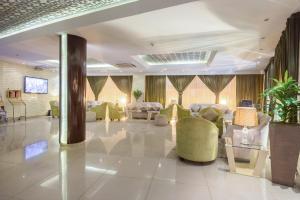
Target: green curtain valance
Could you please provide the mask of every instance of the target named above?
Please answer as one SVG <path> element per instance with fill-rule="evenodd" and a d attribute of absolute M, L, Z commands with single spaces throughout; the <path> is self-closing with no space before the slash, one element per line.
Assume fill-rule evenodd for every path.
<path fill-rule="evenodd" d="M 91 88 L 94 94 L 95 98 L 95 100 L 98 100 L 98 97 L 105 84 L 107 80 L 108 76 L 88 76 L 87 78 Z"/>
<path fill-rule="evenodd" d="M 166 96 L 166 76 L 146 76 L 145 79 L 145 101 L 148 102 L 158 102 L 165 106 Z"/>
<path fill-rule="evenodd" d="M 178 104 L 181 105 L 182 105 L 182 95 L 187 86 L 191 83 L 195 76 L 196 75 L 189 75 L 175 76 L 169 75 L 168 78 L 174 87 L 177 91 L 179 96 L 178 100 Z"/>
<path fill-rule="evenodd" d="M 127 94 L 127 99 L 129 104 L 131 101 L 131 97 L 132 85 L 133 77 L 131 76 L 111 76 L 111 77 L 113 81 L 120 90 L 126 94 Z"/>
<path fill-rule="evenodd" d="M 263 80 L 264 76 L 261 74 L 255 74 L 251 75 L 236 75 L 236 99 L 237 107 L 241 101 L 242 100 L 251 100 L 256 104 L 262 104 L 262 97 L 261 95 L 263 91 Z"/>
<path fill-rule="evenodd" d="M 219 96 L 221 92 L 230 82 L 234 77 L 234 75 L 198 75 L 201 80 L 211 91 L 215 93 L 216 97 L 216 99 L 215 103 L 218 104 L 219 102 Z"/>

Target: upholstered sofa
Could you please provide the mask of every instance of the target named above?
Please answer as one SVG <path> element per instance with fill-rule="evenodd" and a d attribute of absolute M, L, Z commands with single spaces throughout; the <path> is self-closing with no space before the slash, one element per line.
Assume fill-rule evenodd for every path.
<path fill-rule="evenodd" d="M 132 116 L 132 118 L 137 119 L 147 119 L 148 115 L 148 112 L 146 111 L 159 111 L 163 108 L 162 104 L 161 104 L 157 102 L 138 102 L 134 103 L 127 105 L 126 110 L 127 113 L 131 112 Z M 153 119 L 155 115 L 152 115 L 152 117 Z"/>
<path fill-rule="evenodd" d="M 262 145 L 262 147 L 267 148 L 268 142 L 269 128 L 269 124 L 271 120 L 271 117 L 261 112 L 258 112 L 258 126 L 250 128 L 249 127 L 248 134 L 248 139 L 249 143 L 260 145 Z M 243 128 L 242 126 L 234 125 L 234 124 L 228 126 L 224 137 L 229 137 L 232 139 L 233 145 L 238 145 L 240 144 L 242 140 L 242 136 L 240 135 L 234 135 L 234 130 L 242 130 Z M 236 148 L 234 151 L 235 158 L 243 159 L 244 160 L 250 160 L 250 151 L 248 150 L 241 149 Z"/>
<path fill-rule="evenodd" d="M 192 117 L 187 117 L 189 118 L 184 118 L 178 121 L 176 125 L 177 130 L 176 139 L 176 152 L 178 156 L 187 160 L 199 162 L 207 162 L 215 160 L 217 156 L 218 152 L 218 137 L 219 133 L 218 129 L 215 124 L 203 118 L 199 117 L 198 118 Z"/>
<path fill-rule="evenodd" d="M 116 119 L 119 121 L 121 120 L 121 118 L 125 116 L 125 113 L 122 108 L 117 105 L 111 104 L 113 103 L 108 103 L 108 109 L 109 119 L 112 121 Z"/>
<path fill-rule="evenodd" d="M 199 112 L 204 109 L 208 107 L 212 107 L 217 109 L 221 111 L 222 111 L 224 119 L 227 120 L 232 120 L 233 116 L 233 112 L 225 105 L 219 104 L 199 104 L 195 103 L 190 105 L 189 108 L 191 110 L 191 114 L 194 116 L 200 115 L 199 114 Z"/>
<path fill-rule="evenodd" d="M 106 116 L 107 103 L 105 102 L 100 105 L 97 105 L 91 108 L 90 107 L 90 111 L 95 112 L 96 114 L 96 119 L 99 120 L 97 119 L 101 120 L 105 120 Z"/>
<path fill-rule="evenodd" d="M 173 112 L 174 106 L 176 104 L 172 104 L 167 107 L 168 108 L 162 109 L 160 110 L 160 114 L 166 116 L 167 121 L 169 122 L 171 121 L 173 116 Z"/>
<path fill-rule="evenodd" d="M 223 111 L 222 111 L 217 108 L 211 107 L 207 107 L 201 110 L 200 109 L 198 117 L 199 116 L 208 120 L 212 122 L 218 127 L 219 131 L 219 137 L 222 137 L 224 131 L 223 127 L 224 121 L 224 116 Z"/>
<path fill-rule="evenodd" d="M 185 118 L 192 117 L 190 110 L 188 109 L 183 108 L 183 106 L 179 105 L 177 105 L 177 119 L 178 121 Z"/>
<path fill-rule="evenodd" d="M 92 100 L 88 100 L 90 101 L 86 101 L 86 110 L 89 111 L 93 108 L 102 104 L 103 102 L 95 100 L 94 101 Z"/>
<path fill-rule="evenodd" d="M 59 117 L 59 102 L 54 100 L 55 101 L 50 101 L 49 104 L 50 104 L 51 112 L 53 118 L 58 117 Z"/>

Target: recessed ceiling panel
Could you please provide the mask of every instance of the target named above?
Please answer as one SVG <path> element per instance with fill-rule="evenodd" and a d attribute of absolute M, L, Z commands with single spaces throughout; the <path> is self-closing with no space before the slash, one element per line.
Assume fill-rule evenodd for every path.
<path fill-rule="evenodd" d="M 192 64 L 207 64 L 211 58 L 214 54 L 210 51 L 201 51 L 197 52 L 185 52 L 179 53 L 159 54 L 155 54 L 145 55 L 141 56 L 144 62 L 151 66 L 154 65 L 173 65 Z"/>
<path fill-rule="evenodd" d="M 0 23 L 0 39 L 14 34 L 46 25 L 67 19 L 80 16 L 94 12 L 106 9 L 128 3 L 134 2 L 139 0 L 2 0 L 0 3 L 0 14 L 1 18 Z"/>

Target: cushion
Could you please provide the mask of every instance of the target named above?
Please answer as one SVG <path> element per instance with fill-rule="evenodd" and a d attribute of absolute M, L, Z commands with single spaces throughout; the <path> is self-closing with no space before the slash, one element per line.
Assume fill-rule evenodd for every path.
<path fill-rule="evenodd" d="M 208 120 L 213 122 L 216 121 L 219 115 L 214 109 L 208 109 L 204 114 L 203 112 L 202 117 Z"/>
<path fill-rule="evenodd" d="M 200 111 L 201 107 L 201 105 L 197 104 L 192 104 L 190 107 L 190 108 L 192 112 L 196 112 Z"/>

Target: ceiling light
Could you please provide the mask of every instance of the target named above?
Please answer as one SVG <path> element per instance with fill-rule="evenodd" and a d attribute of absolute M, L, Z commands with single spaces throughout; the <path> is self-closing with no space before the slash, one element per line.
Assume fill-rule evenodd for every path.
<path fill-rule="evenodd" d="M 263 20 L 266 22 L 270 20 L 271 19 L 267 18 Z"/>

